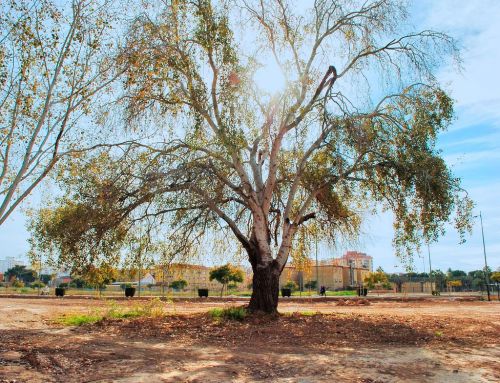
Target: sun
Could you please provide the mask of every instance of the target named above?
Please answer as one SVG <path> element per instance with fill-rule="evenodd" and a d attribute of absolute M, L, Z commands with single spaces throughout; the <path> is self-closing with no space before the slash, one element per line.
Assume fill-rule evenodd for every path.
<path fill-rule="evenodd" d="M 262 65 L 255 72 L 253 76 L 253 80 L 257 86 L 259 90 L 263 92 L 272 96 L 283 92 L 286 86 L 286 80 L 278 64 L 272 58 L 260 64 Z"/>

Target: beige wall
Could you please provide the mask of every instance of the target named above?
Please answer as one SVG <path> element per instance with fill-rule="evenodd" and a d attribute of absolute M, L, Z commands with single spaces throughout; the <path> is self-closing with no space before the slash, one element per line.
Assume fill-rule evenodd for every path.
<path fill-rule="evenodd" d="M 310 272 L 305 275 L 301 272 L 296 270 L 294 266 L 286 266 L 283 271 L 280 277 L 280 287 L 284 285 L 289 281 L 292 281 L 299 285 L 302 278 L 304 284 L 312 280 L 318 280 L 318 286 L 324 286 L 330 290 L 345 288 L 351 284 L 350 268 L 345 266 L 333 265 L 326 265 L 324 264 L 317 267 L 317 272 L 318 278 L 316 278 L 316 266 L 312 266 Z M 353 281 L 355 285 L 361 283 L 366 275 L 369 273 L 369 270 L 363 269 L 353 268 Z"/>
<path fill-rule="evenodd" d="M 434 289 L 434 283 L 428 282 L 403 282 L 401 287 L 402 293 L 427 293 L 431 294 Z"/>

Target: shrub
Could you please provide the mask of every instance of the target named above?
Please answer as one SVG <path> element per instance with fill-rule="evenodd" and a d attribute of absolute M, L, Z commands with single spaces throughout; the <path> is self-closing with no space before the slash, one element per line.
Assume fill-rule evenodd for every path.
<path fill-rule="evenodd" d="M 241 321 L 248 315 L 247 310 L 243 307 L 230 307 L 228 308 L 216 308 L 209 311 L 209 313 L 214 319 L 218 319 L 235 320 Z"/>
<path fill-rule="evenodd" d="M 43 282 L 39 281 L 34 281 L 36 282 L 31 283 L 31 287 L 34 288 L 41 288 L 45 287 L 45 284 Z"/>
<path fill-rule="evenodd" d="M 80 326 L 86 324 L 92 324 L 96 323 L 100 321 L 104 318 L 102 314 L 95 312 L 94 313 L 84 314 L 71 314 L 60 319 L 59 323 L 70 326 Z"/>
<path fill-rule="evenodd" d="M 292 281 L 288 281 L 284 286 L 283 284 L 283 288 L 287 288 L 292 290 L 293 291 L 297 290 L 297 285 L 296 283 Z"/>
<path fill-rule="evenodd" d="M 132 308 L 128 308 L 118 305 L 115 301 L 111 301 L 106 312 L 97 311 L 86 314 L 72 314 L 62 317 L 58 322 L 65 325 L 73 326 L 77 326 L 96 323 L 104 319 L 127 319 L 143 317 L 156 318 L 164 317 L 166 315 L 165 306 L 165 302 L 163 302 L 159 299 L 153 299 L 143 305 L 137 305 Z"/>
<path fill-rule="evenodd" d="M 316 280 L 312 280 L 308 282 L 303 286 L 307 289 L 312 289 L 312 290 L 316 289 L 317 285 L 317 281 Z"/>
<path fill-rule="evenodd" d="M 187 285 L 188 284 L 186 280 L 181 279 L 179 280 L 178 280 L 171 282 L 170 287 L 174 289 L 175 290 L 183 290 Z"/>
<path fill-rule="evenodd" d="M 15 279 L 12 283 L 12 287 L 16 288 L 20 288 L 24 287 L 24 282 L 20 280 Z"/>

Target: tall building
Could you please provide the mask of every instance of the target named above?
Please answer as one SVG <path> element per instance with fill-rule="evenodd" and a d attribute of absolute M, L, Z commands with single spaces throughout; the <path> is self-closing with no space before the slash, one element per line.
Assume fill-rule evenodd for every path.
<path fill-rule="evenodd" d="M 373 271 L 373 258 L 365 253 L 360 252 L 356 251 L 348 251 L 340 258 L 335 258 L 326 260 L 321 262 L 321 264 L 331 264 L 339 266 L 350 267 L 352 264 L 352 267 L 357 268 L 368 269 L 369 271 Z"/>
<path fill-rule="evenodd" d="M 21 261 L 12 257 L 6 257 L 5 259 L 1 260 L 0 261 L 0 272 L 4 273 L 5 272 L 11 268 L 17 265 L 21 265 L 21 266 L 25 265 L 24 262 Z"/>

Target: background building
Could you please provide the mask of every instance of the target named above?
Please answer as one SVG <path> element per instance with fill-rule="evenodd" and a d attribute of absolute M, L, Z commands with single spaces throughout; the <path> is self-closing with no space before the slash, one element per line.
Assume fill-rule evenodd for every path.
<path fill-rule="evenodd" d="M 325 261 L 322 261 L 322 263 L 338 265 L 339 266 L 352 266 L 356 268 L 364 269 L 368 269 L 369 271 L 373 271 L 373 258 L 365 253 L 360 252 L 356 251 L 347 251 L 342 257 L 329 259 Z"/>
<path fill-rule="evenodd" d="M 372 271 L 373 265 L 373 258 L 367 254 L 354 251 L 349 251 L 340 258 L 334 258 L 322 261 L 316 266 L 314 261 L 306 262 L 311 266 L 302 270 L 298 270 L 295 266 L 291 265 L 285 267 L 280 278 L 280 287 L 290 281 L 294 282 L 300 287 L 305 285 L 310 281 L 317 281 L 317 286 L 324 286 L 329 290 L 340 290 L 352 286 L 357 286 L 361 284 L 366 276 Z"/>
<path fill-rule="evenodd" d="M 24 262 L 21 261 L 12 257 L 7 257 L 4 259 L 0 260 L 0 272 L 4 273 L 11 268 L 18 265 L 22 266 L 25 265 Z"/>

